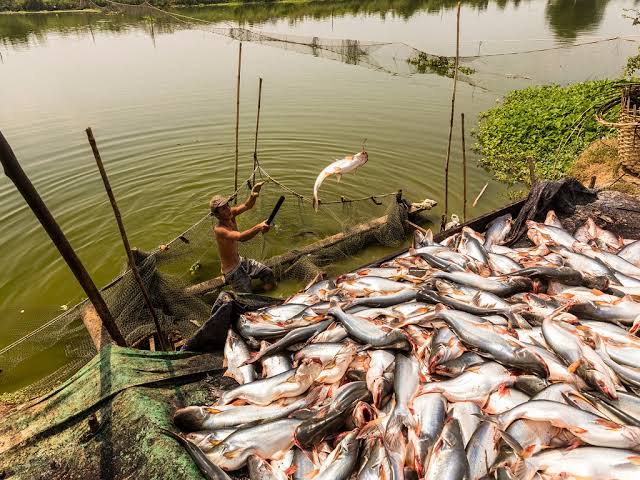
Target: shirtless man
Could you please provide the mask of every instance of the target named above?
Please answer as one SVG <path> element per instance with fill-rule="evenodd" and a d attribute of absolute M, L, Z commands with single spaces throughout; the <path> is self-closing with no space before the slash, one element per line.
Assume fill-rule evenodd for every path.
<path fill-rule="evenodd" d="M 231 208 L 228 204 L 231 199 L 217 195 L 212 198 L 209 205 L 211 214 L 218 219 L 218 224 L 214 228 L 214 233 L 217 243 L 220 256 L 221 268 L 226 282 L 231 286 L 234 291 L 241 293 L 252 293 L 251 278 L 258 278 L 263 281 L 265 292 L 273 289 L 275 285 L 275 279 L 272 270 L 263 264 L 255 260 L 238 256 L 238 242 L 244 242 L 251 239 L 261 232 L 267 232 L 270 227 L 266 222 L 262 222 L 247 230 L 240 232 L 237 225 L 236 217 L 250 209 L 254 206 L 263 183 L 255 184 L 248 199 L 244 203 Z"/>

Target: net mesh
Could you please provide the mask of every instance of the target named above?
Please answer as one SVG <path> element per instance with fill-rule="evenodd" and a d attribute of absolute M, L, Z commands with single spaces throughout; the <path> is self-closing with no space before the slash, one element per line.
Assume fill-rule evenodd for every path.
<path fill-rule="evenodd" d="M 240 255 L 260 260 L 271 266 L 277 278 L 289 285 L 278 294 L 284 296 L 300 288 L 319 273 L 328 272 L 333 274 L 352 268 L 355 262 L 364 263 L 356 254 L 369 245 L 398 246 L 406 239 L 405 222 L 408 206 L 394 193 L 366 199 L 333 199 L 327 193 L 318 213 L 314 212 L 310 200 L 281 184 L 263 170 L 258 170 L 256 179 L 266 183 L 254 208 L 239 217 L 240 230 L 265 219 L 279 196 L 283 194 L 289 198 L 283 206 L 270 233 L 239 245 Z M 219 276 L 220 269 L 216 246 L 212 234 L 212 218 L 207 215 L 174 239 L 147 252 L 135 251 L 136 262 L 162 328 L 174 346 L 189 338 L 207 319 L 220 288 L 208 289 L 197 294 L 188 288 Z M 16 403 L 40 395 L 71 376 L 98 353 L 82 321 L 92 308 L 86 299 L 0 351 L 0 368 L 5 389 L 11 391 L 0 394 L 0 403 Z M 145 304 L 140 290 L 130 270 L 123 268 L 122 273 L 101 291 L 128 345 L 149 349 L 149 338 L 155 331 L 153 320 Z M 236 194 L 240 201 L 250 194 L 249 186 L 245 183 Z M 42 365 L 40 374 L 34 374 L 34 365 Z"/>

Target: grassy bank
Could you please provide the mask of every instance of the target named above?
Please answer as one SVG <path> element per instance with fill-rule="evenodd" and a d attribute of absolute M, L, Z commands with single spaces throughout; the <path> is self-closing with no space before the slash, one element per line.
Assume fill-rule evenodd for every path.
<path fill-rule="evenodd" d="M 526 158 L 534 157 L 537 177 L 556 178 L 565 175 L 580 153 L 595 140 L 615 136 L 615 131 L 597 123 L 593 116 L 596 108 L 619 94 L 618 81 L 606 80 L 578 83 L 566 87 L 554 86 L 532 87 L 511 92 L 495 107 L 481 114 L 478 126 L 474 132 L 477 142 L 474 149 L 483 156 L 479 162 L 499 180 L 511 184 L 528 181 L 529 171 Z"/>

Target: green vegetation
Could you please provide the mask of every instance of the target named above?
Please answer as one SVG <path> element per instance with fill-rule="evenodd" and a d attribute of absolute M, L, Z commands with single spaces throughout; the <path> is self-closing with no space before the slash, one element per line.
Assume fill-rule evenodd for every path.
<path fill-rule="evenodd" d="M 579 83 L 565 87 L 555 86 L 532 87 L 510 92 L 499 105 L 481 114 L 478 127 L 473 133 L 478 141 L 473 148 L 482 155 L 480 164 L 493 173 L 498 180 L 511 184 L 528 181 L 529 175 L 526 157 L 534 157 L 536 175 L 545 178 L 557 178 L 565 174 L 579 153 L 594 140 L 614 135 L 614 131 L 597 123 L 593 117 L 594 109 L 619 94 L 618 81 L 605 80 Z"/>
<path fill-rule="evenodd" d="M 417 72 L 422 74 L 429 73 L 434 73 L 438 75 L 453 78 L 455 70 L 455 59 L 451 57 L 429 55 L 424 52 L 421 52 L 413 58 L 408 59 L 409 63 L 417 68 Z M 469 75 L 475 73 L 475 69 L 459 65 L 458 70 L 460 74 Z"/>

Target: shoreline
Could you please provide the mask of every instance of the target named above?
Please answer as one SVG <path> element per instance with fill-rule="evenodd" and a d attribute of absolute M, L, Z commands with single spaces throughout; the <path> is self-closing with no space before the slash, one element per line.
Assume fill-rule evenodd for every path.
<path fill-rule="evenodd" d="M 169 8 L 174 9 L 224 7 L 234 7 L 267 4 L 295 4 L 310 3 L 311 0 L 278 0 L 267 2 L 258 0 L 249 2 L 235 1 L 229 2 L 213 0 L 211 3 L 185 4 L 172 4 Z M 102 13 L 103 11 L 95 8 L 55 8 L 56 3 L 52 3 L 51 9 L 31 10 L 0 10 L 0 15 L 21 15 L 40 14 L 63 13 Z M 61 7 L 64 7 L 64 1 L 59 3 Z M 157 7 L 164 9 L 167 5 Z"/>

